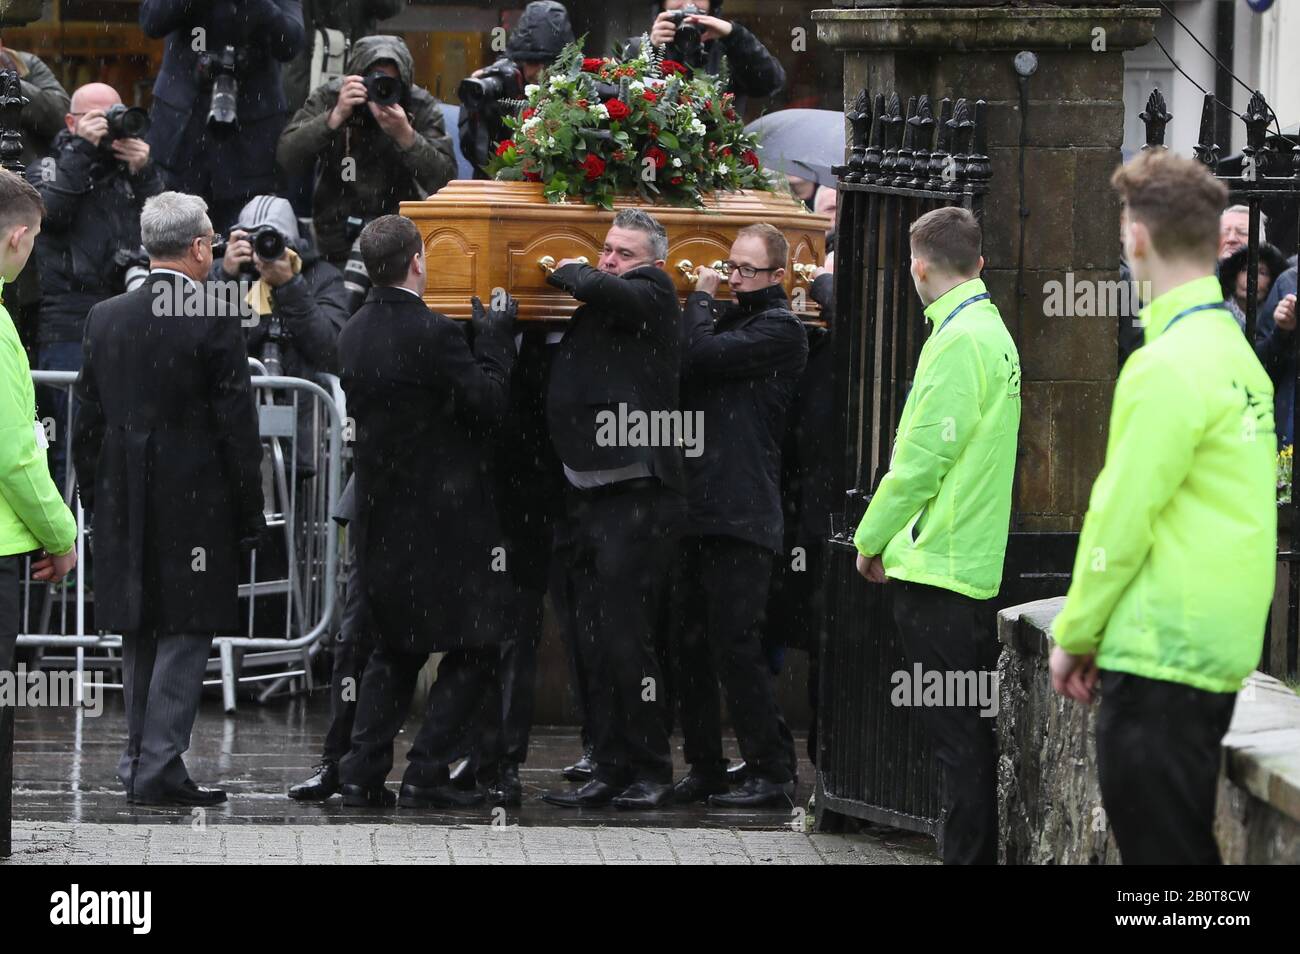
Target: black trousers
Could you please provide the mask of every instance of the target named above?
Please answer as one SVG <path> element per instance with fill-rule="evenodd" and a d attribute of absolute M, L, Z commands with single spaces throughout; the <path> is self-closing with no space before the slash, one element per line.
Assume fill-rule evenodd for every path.
<path fill-rule="evenodd" d="M 408 753 L 408 764 L 402 783 L 429 788 L 448 783 L 450 764 L 468 756 L 480 746 L 485 726 L 500 704 L 496 676 L 501 647 L 497 645 L 453 650 L 444 655 L 427 699 L 425 716 Z M 351 749 L 339 764 L 340 783 L 377 787 L 384 782 L 393 765 L 393 742 L 405 721 L 420 671 L 430 654 L 400 652 L 391 648 L 380 638 L 364 669 L 353 730 Z"/>
<path fill-rule="evenodd" d="M 679 547 L 676 604 L 681 617 L 676 650 L 678 687 L 685 757 L 695 773 L 722 778 L 726 765 L 722 747 L 719 681 L 726 694 L 727 706 L 748 772 L 778 784 L 792 780 L 796 770 L 795 743 L 776 702 L 770 670 L 761 644 L 773 559 L 772 551 L 736 538 L 710 535 L 685 537 Z"/>
<path fill-rule="evenodd" d="M 20 626 L 20 574 L 22 555 L 0 557 L 0 672 L 13 672 L 15 667 L 16 641 Z M 9 857 L 12 850 L 11 825 L 15 711 L 12 706 L 0 706 L 0 857 Z"/>
<path fill-rule="evenodd" d="M 997 748 L 992 717 L 982 715 L 979 704 L 920 706 L 920 718 L 933 742 L 936 758 L 940 766 L 943 794 L 941 848 L 944 864 L 995 864 L 997 859 L 997 807 L 996 784 Z M 919 663 L 923 672 L 996 672 L 997 644 L 993 626 L 995 617 L 989 601 L 978 601 L 946 589 L 896 580 L 885 585 L 893 599 L 894 617 L 909 668 Z"/>
<path fill-rule="evenodd" d="M 634 781 L 671 782 L 672 766 L 663 710 L 663 677 L 654 649 L 654 632 L 660 613 L 667 571 L 684 511 L 684 499 L 653 480 L 636 480 L 591 491 L 569 491 L 563 539 L 567 541 L 567 589 L 572 600 L 571 615 L 587 692 L 587 725 L 592 743 L 597 778 L 609 784 L 627 785 Z"/>
<path fill-rule="evenodd" d="M 1112 671 L 1101 672 L 1101 700 L 1096 729 L 1097 756 L 1103 805 L 1124 864 L 1201 865 L 1222 863 L 1213 828 L 1223 738 L 1229 727 L 1237 697 L 1232 693 L 1213 693 L 1181 684 Z"/>
<path fill-rule="evenodd" d="M 322 755 L 324 761 L 338 763 L 351 749 L 351 738 L 362 679 L 368 660 L 376 645 L 375 635 L 368 621 L 358 563 L 354 560 L 346 583 L 340 631 L 333 649 L 333 666 L 331 678 L 331 722 L 326 734 Z"/>
<path fill-rule="evenodd" d="M 536 689 L 537 654 L 542 635 L 544 612 L 544 594 L 539 591 L 517 586 L 514 599 L 515 623 L 512 636 L 501 644 L 498 671 L 500 708 L 484 727 L 482 746 L 471 757 L 475 774 L 485 779 L 494 779 L 501 764 L 521 765 L 526 761 L 532 726 Z"/>
<path fill-rule="evenodd" d="M 806 746 L 809 760 L 815 764 L 817 760 L 817 717 L 819 698 L 819 661 L 820 643 L 825 617 L 824 569 L 826 546 L 825 541 L 812 538 L 797 539 L 787 546 L 785 553 L 776 559 L 767 607 L 767 644 L 779 641 L 789 648 L 803 650 L 808 654 L 809 664 L 806 692 L 812 716 Z M 792 553 L 795 546 L 802 549 L 802 557 L 796 566 Z"/>

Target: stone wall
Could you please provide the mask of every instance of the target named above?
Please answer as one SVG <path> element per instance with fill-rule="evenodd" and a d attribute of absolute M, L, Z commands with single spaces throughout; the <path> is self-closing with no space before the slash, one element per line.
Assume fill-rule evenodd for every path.
<path fill-rule="evenodd" d="M 1097 779 L 1094 721 L 1096 710 L 1053 694 L 1047 664 L 1051 647 L 1050 626 L 1065 600 L 1057 598 L 1007 608 L 999 614 L 1000 661 L 999 756 L 999 860 L 1009 864 L 1119 864 L 1119 852 L 1108 832 Z M 1225 862 L 1241 864 L 1300 864 L 1300 697 L 1276 679 L 1256 672 L 1239 695 L 1229 734 L 1225 738 L 1216 832 Z"/>

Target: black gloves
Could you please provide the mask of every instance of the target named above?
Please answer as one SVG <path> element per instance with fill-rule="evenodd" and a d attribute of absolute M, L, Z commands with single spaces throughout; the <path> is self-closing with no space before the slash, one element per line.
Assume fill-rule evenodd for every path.
<path fill-rule="evenodd" d="M 485 310 L 479 298 L 475 296 L 471 299 L 472 309 L 471 325 L 476 336 L 483 335 L 500 335 L 508 337 L 513 335 L 518 309 L 517 303 L 511 296 L 507 295 L 502 309 Z"/>

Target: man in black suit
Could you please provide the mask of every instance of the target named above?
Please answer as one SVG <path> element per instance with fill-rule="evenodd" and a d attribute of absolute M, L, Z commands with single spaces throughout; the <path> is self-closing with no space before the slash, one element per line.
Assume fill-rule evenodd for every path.
<path fill-rule="evenodd" d="M 471 344 L 462 325 L 429 310 L 422 301 L 428 269 L 419 230 L 409 219 L 390 214 L 376 219 L 360 235 L 360 249 L 374 287 L 339 337 L 341 379 L 356 426 L 356 541 L 361 583 L 378 642 L 363 672 L 349 753 L 340 761 L 339 776 L 345 806 L 385 805 L 393 800 L 384 783 L 393 761 L 393 742 L 405 719 L 420 670 L 432 652 L 444 653 L 427 702 L 426 716 L 413 743 L 397 801 L 399 807 L 463 807 L 483 802 L 481 790 L 460 790 L 450 783 L 449 766 L 480 748 L 484 730 L 501 706 L 496 674 L 503 640 L 511 634 L 511 586 L 492 486 L 490 434 L 506 412 L 515 351 L 512 336 L 515 306 L 508 298 L 490 313 L 475 298 Z"/>
<path fill-rule="evenodd" d="M 593 779 L 574 791 L 543 796 L 550 803 L 570 807 L 656 808 L 671 799 L 672 765 L 660 694 L 665 689 L 653 646 L 653 625 L 658 615 L 663 581 L 685 510 L 680 427 L 662 426 L 679 418 L 680 310 L 672 281 L 663 270 L 668 240 L 663 225 L 642 210 L 624 209 L 615 216 L 596 268 L 563 259 L 548 280 L 583 302 L 569 324 L 551 370 L 547 410 L 551 436 L 568 481 L 565 522 L 557 536 L 564 553 L 571 620 L 585 674 L 595 766 Z"/>
<path fill-rule="evenodd" d="M 677 673 L 686 758 L 692 770 L 675 788 L 675 800 L 731 807 L 793 806 L 796 760 L 793 739 L 778 708 L 762 647 L 764 615 L 774 558 L 782 552 L 783 524 L 780 493 L 781 449 L 788 411 L 807 360 L 808 344 L 801 322 L 791 311 L 783 284 L 789 251 L 785 237 L 770 224 L 757 224 L 739 231 L 726 266 L 737 303 L 718 303 L 713 297 L 721 277 L 715 270 L 701 267 L 684 311 L 683 408 L 705 420 L 710 438 L 687 452 L 689 527 L 677 563 L 682 626 L 677 643 Z M 719 683 L 721 681 L 748 774 L 740 791 L 729 794 L 721 738 Z"/>
<path fill-rule="evenodd" d="M 139 288 L 96 305 L 89 312 L 76 394 L 80 405 L 72 445 L 82 504 L 93 517 L 97 626 L 123 634 L 123 676 L 129 735 L 117 772 L 134 804 L 211 805 L 226 801 L 223 791 L 196 787 L 184 765 L 213 635 L 240 632 L 238 593 L 241 553 L 252 549 L 265 526 L 260 471 L 262 452 L 241 324 L 202 284 L 211 268 L 213 229 L 202 198 L 166 191 L 145 202 L 140 221 L 142 242 L 150 258 L 150 276 Z"/>

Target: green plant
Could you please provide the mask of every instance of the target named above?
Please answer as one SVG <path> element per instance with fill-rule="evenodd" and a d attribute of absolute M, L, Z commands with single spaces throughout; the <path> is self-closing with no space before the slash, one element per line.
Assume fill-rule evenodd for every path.
<path fill-rule="evenodd" d="M 757 138 L 745 132 L 731 94 L 722 92 L 720 80 L 705 75 L 691 76 L 683 65 L 659 58 L 644 39 L 640 56 L 627 60 L 582 57 L 580 42 L 569 45 L 536 84 L 526 87 L 526 99 L 518 116 L 505 119 L 513 137 L 498 144 L 487 172 L 501 180 L 542 182 L 547 200 L 558 203 L 575 197 L 611 210 L 616 194 L 638 193 L 645 201 L 697 207 L 714 190 L 769 189 L 755 150 Z"/>

